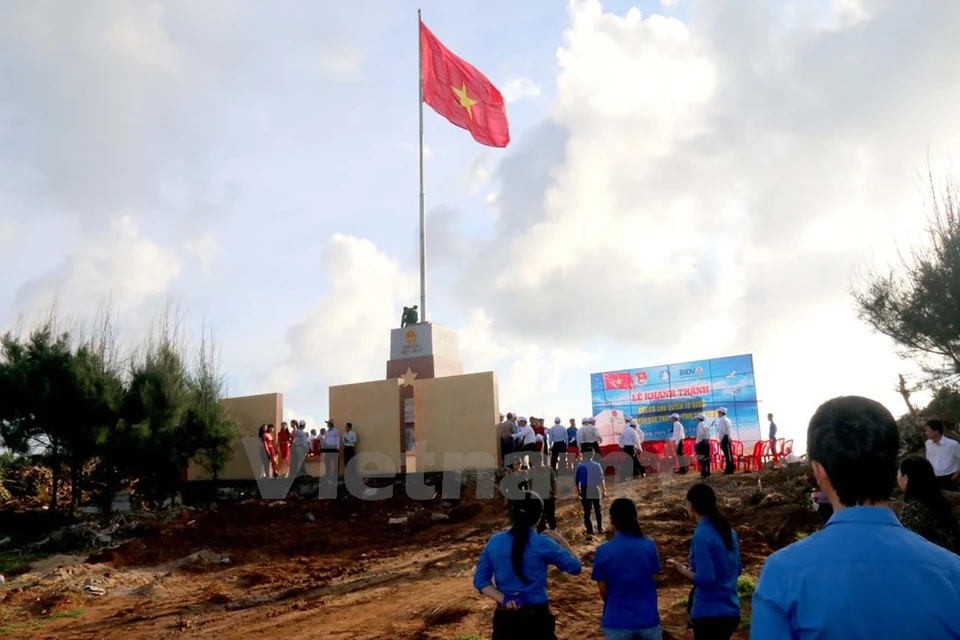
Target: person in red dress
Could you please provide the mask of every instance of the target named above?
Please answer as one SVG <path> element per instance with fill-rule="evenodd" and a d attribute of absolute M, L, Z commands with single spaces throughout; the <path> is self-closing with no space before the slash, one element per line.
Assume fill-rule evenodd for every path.
<path fill-rule="evenodd" d="M 278 438 L 279 467 L 279 475 L 284 476 L 289 475 L 290 449 L 292 441 L 292 434 L 287 423 L 283 421 Z"/>
<path fill-rule="evenodd" d="M 278 473 L 277 454 L 275 446 L 275 428 L 273 424 L 269 424 L 264 434 L 263 439 L 263 443 L 269 459 L 273 477 L 277 477 Z"/>

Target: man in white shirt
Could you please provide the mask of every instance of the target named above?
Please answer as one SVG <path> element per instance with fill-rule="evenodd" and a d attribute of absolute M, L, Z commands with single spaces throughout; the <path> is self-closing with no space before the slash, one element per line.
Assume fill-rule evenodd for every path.
<path fill-rule="evenodd" d="M 710 429 L 705 423 L 705 416 L 699 413 L 696 418 L 697 422 L 696 435 L 696 443 L 695 448 L 701 472 L 701 477 L 708 478 L 711 472 L 710 442 Z"/>
<path fill-rule="evenodd" d="M 327 421 L 327 430 L 323 436 L 321 447 L 325 470 L 324 479 L 336 479 L 339 475 L 340 449 L 341 441 L 340 434 L 335 425 L 333 419 Z"/>
<path fill-rule="evenodd" d="M 634 477 L 641 476 L 645 476 L 645 470 L 638 458 L 638 453 L 642 440 L 639 434 L 635 420 L 631 419 L 628 423 L 621 435 L 620 443 L 624 451 L 632 460 Z"/>
<path fill-rule="evenodd" d="M 355 454 L 358 437 L 356 433 L 353 429 L 352 423 L 348 422 L 345 426 L 345 431 L 343 435 L 344 469 L 347 471 L 347 467 Z"/>
<path fill-rule="evenodd" d="M 536 441 L 536 433 L 529 424 L 526 417 L 521 416 L 517 418 L 518 428 L 518 432 L 514 437 L 518 445 L 517 449 L 528 452 L 537 452 Z"/>
<path fill-rule="evenodd" d="M 595 424 L 595 419 L 591 417 L 587 417 L 583 419 L 582 425 L 577 434 L 578 447 L 582 456 L 588 451 L 592 451 L 598 454 L 599 458 L 600 449 L 599 446 L 602 440 Z"/>
<path fill-rule="evenodd" d="M 724 456 L 725 463 L 724 474 L 734 474 L 735 467 L 732 450 L 731 431 L 731 423 L 727 416 L 727 409 L 721 406 L 717 411 L 719 417 L 716 422 L 716 431 L 717 437 L 720 442 L 721 450 Z"/>
<path fill-rule="evenodd" d="M 678 459 L 678 474 L 684 474 L 687 472 L 686 460 L 684 456 L 683 447 L 683 441 L 685 437 L 685 433 L 683 425 L 678 414 L 675 413 L 670 416 L 670 420 L 673 426 L 673 431 L 671 437 L 675 454 Z"/>
<path fill-rule="evenodd" d="M 944 429 L 943 423 L 937 419 L 927 419 L 924 431 L 926 437 L 925 448 L 926 457 L 933 467 L 939 485 L 942 490 L 957 491 L 957 484 L 960 479 L 960 445 L 957 441 L 943 435 Z"/>
<path fill-rule="evenodd" d="M 556 472 L 558 469 L 558 465 L 561 458 L 565 459 L 567 450 L 567 429 L 563 425 L 560 417 L 556 417 L 554 421 L 554 425 L 550 428 L 548 434 L 551 444 L 551 458 L 550 465 Z"/>

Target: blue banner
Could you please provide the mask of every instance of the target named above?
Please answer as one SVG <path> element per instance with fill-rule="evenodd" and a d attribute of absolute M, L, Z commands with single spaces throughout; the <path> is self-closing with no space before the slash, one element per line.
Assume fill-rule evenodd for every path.
<path fill-rule="evenodd" d="M 591 374 L 593 416 L 609 409 L 616 409 L 636 419 L 647 440 L 664 440 L 671 436 L 673 428 L 668 417 L 674 413 L 679 414 L 688 438 L 695 435 L 697 414 L 704 413 L 707 425 L 712 425 L 717 416 L 717 409 L 725 407 L 732 426 L 733 438 L 751 442 L 760 438 L 760 424 L 752 355 L 747 354 L 721 358 Z"/>

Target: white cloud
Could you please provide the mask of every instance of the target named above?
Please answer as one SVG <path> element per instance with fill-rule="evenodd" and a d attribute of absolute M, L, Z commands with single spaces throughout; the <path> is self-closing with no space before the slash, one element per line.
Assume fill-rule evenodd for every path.
<path fill-rule="evenodd" d="M 163 300 L 174 280 L 180 275 L 183 265 L 179 255 L 144 236 L 131 217 L 123 217 L 114 220 L 106 230 L 88 236 L 81 241 L 72 255 L 42 277 L 28 282 L 21 287 L 14 303 L 12 317 L 22 315 L 28 318 L 46 312 L 55 305 L 59 313 L 65 316 L 90 318 L 108 300 L 112 310 L 121 315 L 138 313 L 149 303 Z"/>
<path fill-rule="evenodd" d="M 682 0 L 660 0 L 660 5 L 662 10 L 666 12 L 671 12 L 675 10 L 680 4 Z"/>
<path fill-rule="evenodd" d="M 385 375 L 385 363 L 389 355 L 389 330 L 398 324 L 401 307 L 416 296 L 418 285 L 415 277 L 402 271 L 398 263 L 382 252 L 370 241 L 337 232 L 330 240 L 323 259 L 323 268 L 330 288 L 317 302 L 307 317 L 289 329 L 287 336 L 288 353 L 268 378 L 271 388 L 288 389 L 298 382 L 309 379 L 315 387 L 313 393 L 326 395 L 326 385 L 380 379 Z"/>
<path fill-rule="evenodd" d="M 213 263 L 220 251 L 220 248 L 215 238 L 210 234 L 206 234 L 202 236 L 189 238 L 184 242 L 182 250 L 184 254 L 194 257 L 200 264 L 204 275 L 208 276 L 212 274 Z"/>
<path fill-rule="evenodd" d="M 514 103 L 527 98 L 535 98 L 540 96 L 541 92 L 541 88 L 532 79 L 524 77 L 510 79 L 505 82 L 501 90 L 502 95 L 507 103 Z"/>

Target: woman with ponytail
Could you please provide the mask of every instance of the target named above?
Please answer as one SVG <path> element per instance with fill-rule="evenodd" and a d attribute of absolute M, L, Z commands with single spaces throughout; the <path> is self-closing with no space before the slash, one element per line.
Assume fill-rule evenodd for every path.
<path fill-rule="evenodd" d="M 662 640 L 656 588 L 653 577 L 662 570 L 654 541 L 643 536 L 638 519 L 636 504 L 628 498 L 615 499 L 610 508 L 610 516 L 616 534 L 612 540 L 599 546 L 596 552 L 592 575 L 592 580 L 596 581 L 604 604 L 601 624 L 605 638 L 609 640 Z"/>
<path fill-rule="evenodd" d="M 511 527 L 509 531 L 494 534 L 483 549 L 474 576 L 474 585 L 480 593 L 494 600 L 498 605 L 493 618 L 493 640 L 555 640 L 555 620 L 549 609 L 549 599 L 546 586 L 548 569 L 551 564 L 572 576 L 581 573 L 581 564 L 568 543 L 555 530 L 538 534 L 534 529 L 540 520 L 543 510 L 543 502 L 535 492 L 525 491 L 518 498 L 510 502 Z"/>
<path fill-rule="evenodd" d="M 737 591 L 737 580 L 741 573 L 741 565 L 738 538 L 729 523 L 718 511 L 716 493 L 708 484 L 699 483 L 692 486 L 687 492 L 688 510 L 691 516 L 698 521 L 693 537 L 690 554 L 690 567 L 669 559 L 666 564 L 694 584 L 689 601 L 689 614 L 695 640 L 729 640 L 740 625 L 740 606 Z"/>

